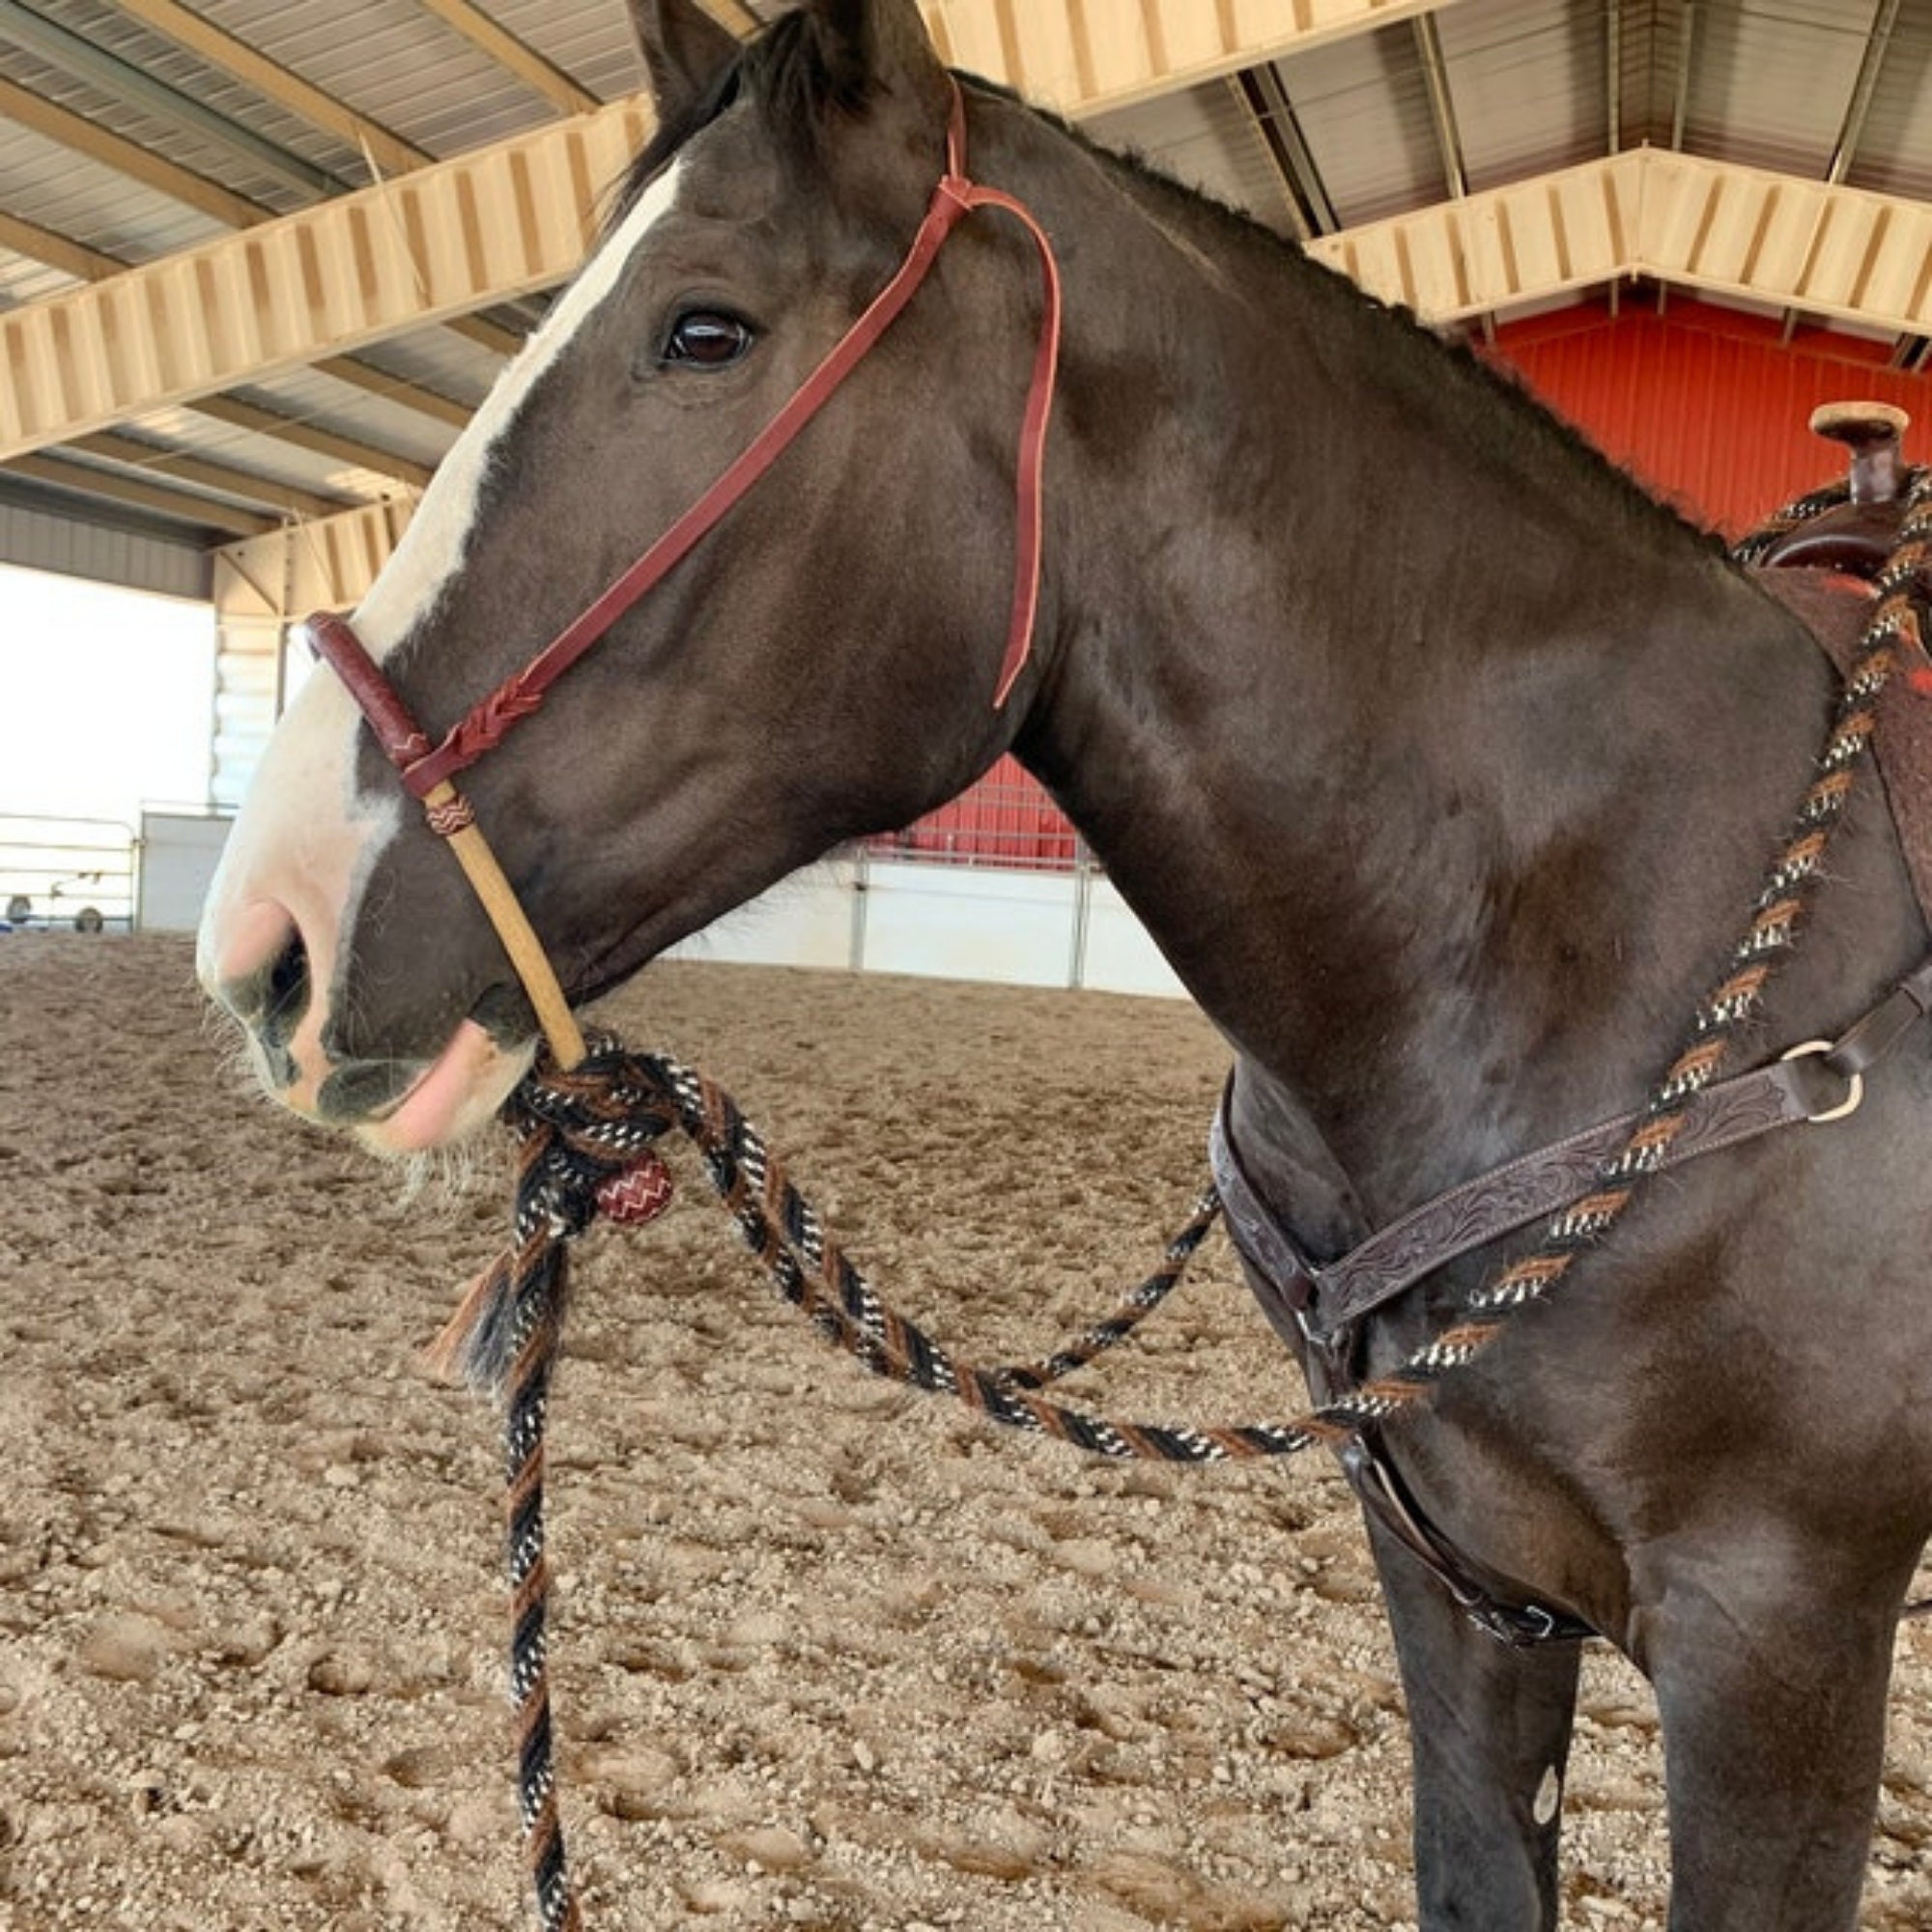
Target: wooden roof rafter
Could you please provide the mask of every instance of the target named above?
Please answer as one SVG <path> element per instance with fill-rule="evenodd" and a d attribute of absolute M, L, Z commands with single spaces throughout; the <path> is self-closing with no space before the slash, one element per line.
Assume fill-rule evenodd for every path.
<path fill-rule="evenodd" d="M 268 411 L 240 398 L 217 395 L 200 399 L 190 406 L 199 412 L 254 433 L 269 436 L 390 478 L 410 488 L 426 487 L 430 468 L 356 439 Z M 0 213 L 0 243 L 83 282 L 101 282 L 125 272 L 128 265 L 119 258 L 36 225 Z M 469 418 L 467 407 L 352 358 L 327 358 L 318 368 L 358 390 L 409 407 L 459 430 Z"/>

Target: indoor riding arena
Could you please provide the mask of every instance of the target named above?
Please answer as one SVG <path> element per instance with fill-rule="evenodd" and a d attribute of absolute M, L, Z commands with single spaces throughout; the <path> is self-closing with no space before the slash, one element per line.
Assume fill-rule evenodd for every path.
<path fill-rule="evenodd" d="M 1932 1921 L 1932 1261 L 1916 1267 L 1932 1194 L 1906 1129 L 1932 1105 L 1932 945 L 1914 839 L 1931 829 L 1932 426 L 1932 12 L 1908 0 L 0 0 L 0 1932 L 1546 1932 L 1546 1927 L 1915 1932 Z M 1785 733 L 1753 685 L 1645 710 L 1652 615 L 1642 573 L 1602 566 L 1609 596 L 1548 588 L 1575 521 L 1545 486 L 1491 499 L 1524 450 L 1602 492 L 1715 631 L 1748 601 L 1773 667 L 1831 599 L 1850 654 L 1799 671 L 1815 716 Z M 1520 737 L 1482 712 L 1450 792 L 1402 689 L 1440 677 L 1471 579 L 1605 653 L 1585 687 L 1530 639 L 1508 680 L 1557 760 L 1522 767 L 1466 893 L 1464 832 Z M 1749 852 L 1673 1008 L 1597 973 L 1596 914 L 1656 829 L 1700 883 Z M 1285 617 L 1254 676 L 1223 677 L 1255 554 L 1414 580 L 1330 662 Z M 1208 411 L 1252 269 L 1403 342 L 1397 376 L 1315 421 L 1353 366 L 1297 313 Z M 1178 495 L 1240 526 L 1224 545 L 1137 506 L 1207 415 L 1209 456 Z M 1701 805 L 1736 716 L 1778 768 L 1731 829 Z M 1825 1265 L 1765 1233 L 1815 1187 L 1852 1226 Z M 1332 526 L 1282 511 L 1273 477 L 1307 415 Z M 1601 956 L 1668 986 L 1675 930 L 1630 914 Z M 1419 565 L 1462 464 L 1471 569 Z M 1100 210 L 1178 243 L 1187 281 L 1156 288 Z M 1354 932 L 1458 948 L 1454 998 Z M 1154 669 L 1111 710 L 1083 679 L 1148 647 Z M 1643 1009 L 1631 1069 L 1563 1070 Z M 1229 771 L 1282 689 L 1280 767 Z M 1426 442 L 1435 387 L 1477 399 L 1446 445 Z M 1610 832 L 1570 838 L 1557 799 L 1594 799 Z M 924 501 L 921 462 L 985 487 Z M 1108 264 L 1134 289 L 1095 334 Z"/>

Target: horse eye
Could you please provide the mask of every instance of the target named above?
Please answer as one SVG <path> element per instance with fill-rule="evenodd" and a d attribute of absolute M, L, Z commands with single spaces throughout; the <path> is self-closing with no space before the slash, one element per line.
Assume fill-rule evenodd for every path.
<path fill-rule="evenodd" d="M 735 316 L 714 311 L 693 311 L 680 316 L 672 326 L 661 355 L 663 363 L 717 370 L 736 362 L 750 352 L 755 337 L 751 326 Z"/>

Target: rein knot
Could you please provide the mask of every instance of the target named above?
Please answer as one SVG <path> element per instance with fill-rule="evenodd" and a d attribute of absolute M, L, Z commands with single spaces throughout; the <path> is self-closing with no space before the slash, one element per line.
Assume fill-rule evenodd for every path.
<path fill-rule="evenodd" d="M 657 1218 L 670 1204 L 673 1180 L 654 1143 L 682 1121 L 672 1064 L 658 1056 L 632 1053 L 611 1036 L 595 1036 L 582 1062 L 566 1070 L 546 1047 L 500 1113 L 518 1144 L 512 1245 L 479 1277 L 430 1351 L 431 1364 L 488 1393 L 501 1394 L 531 1336 L 559 1326 L 563 1293 L 562 1247 L 583 1234 L 601 1213 L 619 1224 L 638 1224 Z"/>

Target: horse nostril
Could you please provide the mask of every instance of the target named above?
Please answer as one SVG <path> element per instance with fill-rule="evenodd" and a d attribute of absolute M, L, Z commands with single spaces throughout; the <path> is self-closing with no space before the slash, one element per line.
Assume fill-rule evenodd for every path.
<path fill-rule="evenodd" d="M 298 930 L 260 975 L 262 994 L 260 1013 L 254 1024 L 265 1045 L 273 1048 L 286 1048 L 296 1034 L 308 1008 L 311 986 L 308 952 Z"/>
<path fill-rule="evenodd" d="M 270 1049 L 286 1049 L 307 1010 L 311 993 L 311 974 L 308 949 L 297 921 L 281 906 L 259 900 L 232 922 L 222 940 L 217 998 Z"/>

